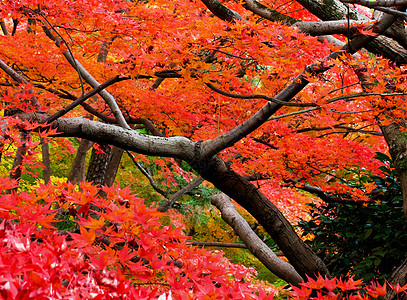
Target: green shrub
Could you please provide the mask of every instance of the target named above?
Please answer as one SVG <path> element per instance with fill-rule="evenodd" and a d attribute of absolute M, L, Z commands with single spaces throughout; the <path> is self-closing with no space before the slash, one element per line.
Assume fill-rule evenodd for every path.
<path fill-rule="evenodd" d="M 303 236 L 312 236 L 307 242 L 312 248 L 326 263 L 334 276 L 343 276 L 354 275 L 359 278 L 363 278 L 366 283 L 373 278 L 382 279 L 386 277 L 406 258 L 407 248 L 407 224 L 402 209 L 403 204 L 400 185 L 396 178 L 396 174 L 387 155 L 378 152 L 376 158 L 389 166 L 381 166 L 382 176 L 378 176 L 358 171 L 357 181 L 353 182 L 352 187 L 369 182 L 375 182 L 377 187 L 369 196 L 372 202 L 351 204 L 347 203 L 311 204 L 311 220 L 300 222 L 299 226 L 304 232 Z"/>

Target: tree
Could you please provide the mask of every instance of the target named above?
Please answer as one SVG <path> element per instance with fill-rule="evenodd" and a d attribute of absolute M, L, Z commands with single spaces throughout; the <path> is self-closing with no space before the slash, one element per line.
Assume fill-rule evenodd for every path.
<path fill-rule="evenodd" d="M 3 120 L 3 150 L 12 142 L 19 146 L 18 156 L 28 163 L 34 162 L 35 134 L 60 142 L 65 137 L 75 137 L 101 144 L 108 144 L 142 155 L 171 158 L 168 163 L 175 167 L 182 159 L 193 171 L 246 209 L 269 234 L 291 264 L 275 264 L 270 270 L 294 286 L 307 276 L 329 276 L 329 271 L 323 262 L 299 237 L 290 223 L 273 203 L 273 195 L 288 197 L 311 185 L 316 194 L 323 197 L 331 193 L 347 194 L 356 201 L 363 201 L 374 186 L 366 184 L 361 192 L 341 183 L 349 176 L 345 170 L 357 164 L 375 174 L 380 172 L 378 163 L 372 160 L 375 152 L 385 152 L 386 142 L 394 162 L 407 207 L 407 180 L 405 159 L 404 116 L 406 37 L 403 23 L 405 3 L 401 0 L 389 2 L 350 1 L 376 9 L 374 14 L 359 5 L 351 6 L 336 0 L 317 3 L 303 0 L 287 4 L 274 1 L 226 1 L 222 3 L 212 0 L 172 2 L 164 1 L 131 1 L 107 0 L 94 2 L 81 0 L 70 3 L 55 1 L 3 1 L 0 7 L 3 33 L 0 54 L 2 104 L 7 113 Z M 401 285 L 405 280 L 405 268 L 401 267 L 394 275 Z M 107 52 L 104 64 L 97 63 L 98 53 Z M 144 132 L 131 129 L 132 124 L 144 124 Z M 98 94 L 97 102 L 91 104 L 84 102 Z M 25 167 L 16 160 L 15 172 Z M 254 185 L 250 181 L 258 181 L 264 186 Z"/>

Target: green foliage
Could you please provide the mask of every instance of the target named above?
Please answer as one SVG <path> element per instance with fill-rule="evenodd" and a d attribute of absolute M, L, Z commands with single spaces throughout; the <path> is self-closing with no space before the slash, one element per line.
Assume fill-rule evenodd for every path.
<path fill-rule="evenodd" d="M 353 182 L 353 186 L 374 182 L 377 186 L 369 196 L 372 201 L 367 203 L 347 204 L 348 203 L 310 204 L 312 220 L 300 222 L 299 226 L 304 232 L 303 236 L 312 237 L 307 242 L 312 248 L 327 264 L 334 276 L 341 276 L 354 275 L 361 278 L 366 282 L 374 278 L 382 279 L 388 276 L 396 266 L 400 264 L 406 257 L 407 249 L 407 225 L 402 210 L 402 198 L 400 186 L 396 178 L 396 174 L 390 163 L 390 159 L 386 154 L 378 153 L 375 158 L 388 165 L 380 167 L 383 176 L 372 175 L 360 171 L 357 180 Z"/>

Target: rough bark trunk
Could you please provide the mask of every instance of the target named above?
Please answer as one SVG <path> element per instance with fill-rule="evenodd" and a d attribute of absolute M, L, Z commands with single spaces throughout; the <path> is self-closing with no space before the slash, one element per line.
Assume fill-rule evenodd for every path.
<path fill-rule="evenodd" d="M 88 150 L 92 147 L 93 143 L 93 142 L 90 141 L 85 139 L 81 139 L 79 146 L 77 150 L 75 159 L 69 175 L 68 177 L 68 181 L 72 183 L 77 183 L 85 181 L 85 166 L 86 154 Z"/>
<path fill-rule="evenodd" d="M 322 261 L 298 236 L 291 225 L 274 204 L 268 199 L 253 185 L 241 176 L 230 169 L 223 160 L 217 157 L 213 157 L 203 162 L 189 162 L 192 167 L 205 179 L 212 183 L 220 190 L 233 199 L 250 213 L 270 235 L 279 247 L 291 264 L 300 275 L 301 277 L 306 278 L 306 274 L 310 276 L 318 276 L 319 273 L 323 276 L 330 276 L 328 269 Z"/>
<path fill-rule="evenodd" d="M 109 160 L 111 149 L 110 145 L 103 143 L 99 144 L 100 148 L 103 152 L 97 153 L 96 149 L 93 147 L 91 157 L 90 159 L 86 177 L 86 180 L 93 183 L 94 185 L 101 186 L 104 184 L 105 176 L 107 167 Z"/>
<path fill-rule="evenodd" d="M 395 169 L 398 175 L 401 186 L 403 199 L 403 212 L 407 219 L 407 133 L 400 131 L 400 127 L 406 127 L 399 124 L 393 123 L 386 126 L 381 127 L 384 137 L 388 145 L 390 154 L 392 158 Z"/>
<path fill-rule="evenodd" d="M 13 163 L 12 168 L 10 175 L 10 178 L 15 180 L 18 182 L 20 181 L 22 172 L 22 165 L 23 159 L 26 154 L 27 150 L 27 146 L 23 145 L 19 147 L 18 146 L 16 153 Z M 27 138 L 27 133 L 25 132 L 20 132 L 20 137 L 21 141 L 25 141 Z M 12 191 L 18 189 L 16 188 L 12 190 L 8 190 L 7 193 L 11 193 Z"/>
<path fill-rule="evenodd" d="M 398 283 L 400 286 L 404 286 L 407 282 L 407 258 L 393 273 L 389 279 L 388 281 L 394 286 Z M 387 294 L 386 295 L 386 299 L 397 300 L 406 300 L 407 298 L 407 294 L 403 293 L 397 294 L 396 293 L 393 289 L 389 289 Z"/>
<path fill-rule="evenodd" d="M 105 175 L 104 184 L 108 186 L 112 186 L 114 182 L 119 166 L 124 150 L 115 146 L 111 151 L 109 162 L 107 166 L 107 170 Z"/>
<path fill-rule="evenodd" d="M 42 138 L 41 139 L 42 159 L 44 167 L 43 172 L 44 183 L 46 184 L 50 182 L 51 178 L 51 165 L 49 151 L 49 143 Z"/>

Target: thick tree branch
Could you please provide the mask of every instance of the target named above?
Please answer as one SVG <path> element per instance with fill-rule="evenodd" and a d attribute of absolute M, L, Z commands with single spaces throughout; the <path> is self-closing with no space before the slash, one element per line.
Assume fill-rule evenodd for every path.
<path fill-rule="evenodd" d="M 391 14 L 398 17 L 402 18 L 403 20 L 407 20 L 407 13 L 398 11 L 390 8 L 384 7 L 376 7 L 375 10 L 376 10 L 387 13 L 387 14 Z"/>
<path fill-rule="evenodd" d="M 215 0 L 202 0 L 202 1 L 212 13 L 216 16 L 221 19 L 229 22 L 233 22 L 235 20 L 244 20 L 244 18 L 234 11 L 221 4 L 219 1 Z"/>
<path fill-rule="evenodd" d="M 286 281 L 297 286 L 303 281 L 303 279 L 290 264 L 280 259 L 256 234 L 250 227 L 250 226 L 239 213 L 238 213 L 228 197 L 224 194 L 219 194 L 212 196 L 211 203 L 217 207 L 220 211 L 223 219 L 232 227 L 235 232 L 243 241 L 252 254 L 256 256 L 266 267 L 276 275 Z"/>
<path fill-rule="evenodd" d="M 280 21 L 287 24 L 291 25 L 297 22 L 298 22 L 298 20 L 294 18 L 288 16 L 270 8 L 262 4 L 255 0 L 247 0 L 243 1 L 243 7 L 251 11 L 255 14 L 258 15 L 263 18 L 267 19 L 271 21 Z"/>
<path fill-rule="evenodd" d="M 236 201 L 249 212 L 270 235 L 290 262 L 301 276 L 319 274 L 329 276 L 329 272 L 324 264 L 298 236 L 291 225 L 272 202 L 259 192 L 257 187 L 253 185 L 228 167 L 224 161 L 216 156 L 203 160 L 199 157 L 200 142 L 195 143 L 184 137 L 172 137 L 168 138 L 144 135 L 136 131 L 124 129 L 117 126 L 89 120 L 84 118 L 73 118 L 67 119 L 59 118 L 50 125 L 57 129 L 61 136 L 67 136 L 84 138 L 99 143 L 108 143 L 127 150 L 149 155 L 171 157 L 183 159 L 188 163 L 206 180 L 212 183 L 219 189 Z M 48 117 L 43 114 L 24 113 L 19 115 L 19 119 L 26 119 L 41 123 Z"/>
<path fill-rule="evenodd" d="M 324 21 L 341 20 L 347 19 L 348 9 L 349 7 L 349 18 L 354 20 L 369 21 L 372 20 L 360 13 L 351 7 L 346 6 L 338 0 L 333 0 L 328 2 L 324 1 L 308 0 L 298 0 L 298 2 L 310 12 L 319 18 Z M 367 41 L 362 47 L 373 53 L 382 55 L 398 63 L 403 64 L 407 63 L 407 50 L 402 47 L 391 39 L 384 36 L 379 36 L 378 38 L 370 41 Z"/>
<path fill-rule="evenodd" d="M 373 1 L 367 0 L 341 0 L 341 2 L 346 3 L 353 4 L 357 4 L 368 7 L 373 8 L 380 6 L 383 7 L 404 6 L 407 5 L 407 0 L 377 0 Z"/>

